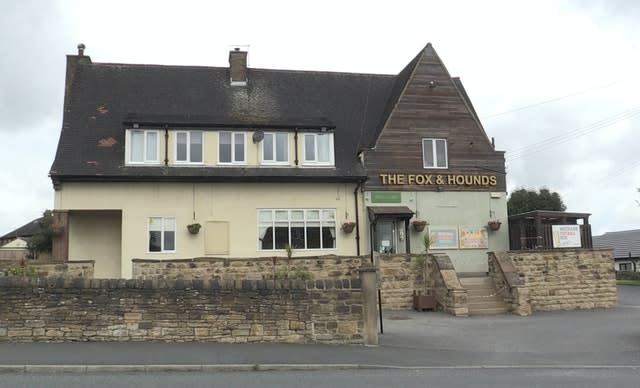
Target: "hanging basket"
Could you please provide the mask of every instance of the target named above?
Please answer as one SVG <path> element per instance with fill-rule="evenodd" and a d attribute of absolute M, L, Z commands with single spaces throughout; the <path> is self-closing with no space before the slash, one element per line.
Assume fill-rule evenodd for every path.
<path fill-rule="evenodd" d="M 356 223 L 354 222 L 344 222 L 341 228 L 343 232 L 347 233 L 351 233 L 356 225 Z"/>
<path fill-rule="evenodd" d="M 414 229 L 418 232 L 420 232 L 424 231 L 425 227 L 427 224 L 427 222 L 422 220 L 416 220 L 411 223 Z"/>
<path fill-rule="evenodd" d="M 500 229 L 501 223 L 502 222 L 496 221 L 489 221 L 487 225 L 488 225 L 488 228 L 492 231 L 496 231 Z"/>
<path fill-rule="evenodd" d="M 188 228 L 189 233 L 194 234 L 198 234 L 201 227 L 201 224 L 197 223 L 193 223 L 195 224 L 191 224 L 187 225 L 187 230 Z"/>

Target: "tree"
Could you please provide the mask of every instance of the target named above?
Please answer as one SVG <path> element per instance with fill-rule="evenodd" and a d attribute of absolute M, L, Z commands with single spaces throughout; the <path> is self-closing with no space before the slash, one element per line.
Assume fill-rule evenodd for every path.
<path fill-rule="evenodd" d="M 32 258 L 36 260 L 41 252 L 52 252 L 52 228 L 53 216 L 51 210 L 47 210 L 43 212 L 43 217 L 38 221 L 39 227 L 37 231 L 27 240 L 27 247 Z"/>
<path fill-rule="evenodd" d="M 538 192 L 534 190 L 527 190 L 522 188 L 511 193 L 507 203 L 508 209 L 508 214 L 512 215 L 537 210 L 565 211 L 566 207 L 563 202 L 560 196 L 557 192 L 552 192 L 545 188 L 541 188 Z"/>

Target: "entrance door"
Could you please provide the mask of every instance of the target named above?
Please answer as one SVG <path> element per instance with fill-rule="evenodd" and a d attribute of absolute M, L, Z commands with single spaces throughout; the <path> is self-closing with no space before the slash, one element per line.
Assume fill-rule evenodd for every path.
<path fill-rule="evenodd" d="M 396 244 L 395 221 L 388 219 L 390 220 L 379 220 L 376 225 L 376 250 L 381 253 L 396 253 Z"/>

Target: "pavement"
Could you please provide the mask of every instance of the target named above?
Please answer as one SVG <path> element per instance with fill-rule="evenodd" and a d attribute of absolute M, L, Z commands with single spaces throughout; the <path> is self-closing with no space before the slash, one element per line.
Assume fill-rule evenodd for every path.
<path fill-rule="evenodd" d="M 375 347 L 330 345 L 178 343 L 145 343 L 139 342 L 117 343 L 78 342 L 74 343 L 0 343 L 0 373 L 64 372 L 207 371 L 360 369 L 395 368 L 427 369 L 432 368 L 539 368 L 640 369 L 640 287 L 618 286 L 618 307 L 606 309 L 554 312 L 536 312 L 530 317 L 507 315 L 460 318 L 439 312 L 385 311 L 383 323 L 384 334 L 380 334 L 380 345 Z"/>

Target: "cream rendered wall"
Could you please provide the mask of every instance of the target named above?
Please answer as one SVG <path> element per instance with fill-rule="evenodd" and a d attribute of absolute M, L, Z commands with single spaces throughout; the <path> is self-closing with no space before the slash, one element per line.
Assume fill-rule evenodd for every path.
<path fill-rule="evenodd" d="M 322 254 L 351 255 L 356 254 L 355 231 L 348 235 L 339 229 L 343 221 L 355 221 L 354 184 L 322 184 L 306 183 L 302 184 L 254 183 L 92 183 L 68 182 L 62 184 L 55 197 L 55 210 L 78 210 L 107 209 L 122 210 L 122 220 L 121 277 L 131 278 L 131 258 L 164 259 L 188 258 L 204 256 L 205 244 L 203 231 L 196 235 L 190 235 L 185 226 L 196 221 L 205 226 L 206 221 L 229 221 L 229 249 L 228 257 L 267 257 L 286 254 L 284 251 L 259 251 L 257 241 L 257 208 L 336 208 L 336 250 L 295 250 L 293 256 L 309 256 Z M 147 219 L 153 216 L 176 217 L 176 253 L 149 253 L 147 245 Z M 70 244 L 74 253 L 78 252 L 80 241 L 72 237 Z M 362 211 L 360 217 L 361 225 L 367 225 Z M 366 227 L 360 231 L 365 237 Z"/>
<path fill-rule="evenodd" d="M 69 260 L 95 260 L 94 278 L 119 278 L 121 274 L 121 217 L 119 212 L 109 212 L 98 211 L 94 212 L 69 212 Z"/>
<path fill-rule="evenodd" d="M 232 130 L 234 129 L 222 130 L 202 130 L 204 135 L 203 140 L 204 166 L 213 166 L 218 165 L 218 155 L 219 131 L 244 132 L 241 130 Z M 247 166 L 256 166 L 261 165 L 263 142 L 253 143 L 252 138 L 255 131 L 245 131 L 245 145 Z M 182 129 L 170 129 L 169 133 L 167 154 L 170 165 L 176 165 L 175 161 L 176 155 L 176 131 L 187 131 Z M 295 166 L 295 141 L 293 133 L 288 133 L 289 157 L 289 161 L 288 166 Z M 303 141 L 303 134 L 298 134 L 298 153 L 299 165 L 302 165 Z M 161 162 L 164 162 L 164 132 L 162 132 L 161 151 Z M 186 164 L 177 164 L 183 166 Z M 192 165 L 196 167 L 199 165 Z"/>
<path fill-rule="evenodd" d="M 405 205 L 416 213 L 415 219 L 425 220 L 432 226 L 486 226 L 492 211 L 493 218 L 503 222 L 500 231 L 488 231 L 489 243 L 489 249 L 481 249 L 432 250 L 433 253 L 448 253 L 457 272 L 488 272 L 487 251 L 504 251 L 509 250 L 506 193 L 493 193 L 497 198 L 492 198 L 492 193 L 488 192 L 445 192 L 401 192 L 401 204 L 371 203 L 371 192 L 365 192 L 365 200 L 366 206 L 390 206 Z M 423 252 L 422 239 L 427 230 L 421 233 L 416 232 L 412 227 L 410 230 L 411 252 L 418 253 Z M 404 242 L 399 243 L 404 247 Z"/>

